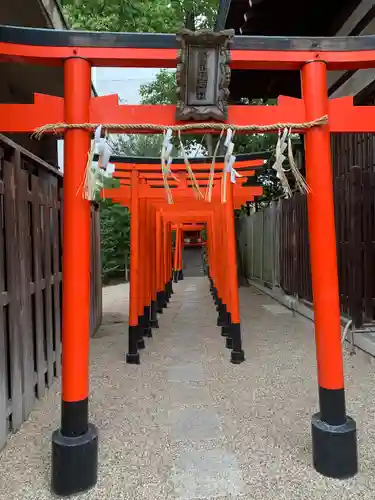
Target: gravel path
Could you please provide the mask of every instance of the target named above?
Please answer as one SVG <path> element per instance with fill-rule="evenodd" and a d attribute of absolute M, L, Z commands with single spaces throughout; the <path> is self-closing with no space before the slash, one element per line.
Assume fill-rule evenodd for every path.
<path fill-rule="evenodd" d="M 318 475 L 311 465 L 310 416 L 316 411 L 317 391 L 314 342 L 312 324 L 290 312 L 253 288 L 241 289 L 242 319 L 246 362 L 238 366 L 229 364 L 229 355 L 215 322 L 215 313 L 206 282 L 203 278 L 188 278 L 176 285 L 170 306 L 160 318 L 160 326 L 142 353 L 140 367 L 125 364 L 128 286 L 120 285 L 104 289 L 104 324 L 92 342 L 91 363 L 91 419 L 100 429 L 100 475 L 97 487 L 79 497 L 83 500 L 191 500 L 195 499 L 224 500 L 318 500 L 373 499 L 375 495 L 375 436 L 372 428 L 375 409 L 375 388 L 373 365 L 360 356 L 345 355 L 348 404 L 349 413 L 356 419 L 359 430 L 361 471 L 356 478 L 345 481 L 330 480 Z M 0 500 L 36 499 L 53 499 L 49 491 L 50 441 L 52 432 L 59 424 L 59 388 L 58 384 L 50 391 L 18 433 L 13 436 L 0 458 Z"/>

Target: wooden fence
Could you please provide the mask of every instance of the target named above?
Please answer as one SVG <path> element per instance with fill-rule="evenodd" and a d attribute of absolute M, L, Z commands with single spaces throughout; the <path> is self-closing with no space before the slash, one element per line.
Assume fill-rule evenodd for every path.
<path fill-rule="evenodd" d="M 278 256 L 277 225 L 279 206 L 278 202 L 274 202 L 266 209 L 254 213 L 249 217 L 243 215 L 238 221 L 236 229 L 239 243 L 242 272 L 249 278 L 267 286 L 275 286 L 278 281 L 278 266 L 276 260 Z"/>
<path fill-rule="evenodd" d="M 279 201 L 280 206 L 279 217 L 279 244 L 280 252 L 279 265 L 280 285 L 286 293 L 307 301 L 312 302 L 312 294 L 308 232 L 307 208 L 306 197 L 297 193 L 290 199 L 284 199 Z"/>
<path fill-rule="evenodd" d="M 37 399 L 41 398 L 61 372 L 61 351 L 62 225 L 61 216 L 63 176 L 55 169 L 4 137 L 0 135 L 0 449 L 6 442 L 9 431 L 16 431 L 27 418 Z M 92 218 L 92 291 L 91 322 L 92 332 L 101 322 L 101 291 L 99 213 L 93 207 Z"/>
<path fill-rule="evenodd" d="M 362 324 L 375 321 L 375 292 L 374 267 L 375 251 L 375 163 L 375 135 L 367 133 L 359 134 L 334 134 L 332 138 L 333 167 L 335 179 L 335 203 L 337 227 L 340 292 L 342 310 L 352 318 L 355 325 L 358 329 Z"/>
<path fill-rule="evenodd" d="M 375 148 L 374 136 L 370 134 L 338 134 L 332 136 L 332 147 L 338 264 L 341 312 L 345 315 L 351 317 L 356 328 L 360 328 L 366 323 L 375 322 L 375 174 L 374 170 Z M 245 259 L 249 277 L 269 286 L 279 286 L 287 293 L 309 302 L 312 302 L 312 291 L 309 252 L 307 208 L 307 198 L 296 193 L 291 199 L 278 201 L 277 216 L 272 215 L 275 210 L 274 205 L 251 215 L 242 225 L 247 224 L 246 235 L 241 234 L 241 253 Z M 270 245 L 275 253 L 275 257 L 270 256 Z M 274 268 L 270 274 L 270 264 Z"/>

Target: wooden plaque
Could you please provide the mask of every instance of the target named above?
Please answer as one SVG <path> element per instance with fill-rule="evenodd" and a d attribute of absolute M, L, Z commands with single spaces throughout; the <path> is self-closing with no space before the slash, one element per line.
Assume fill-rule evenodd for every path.
<path fill-rule="evenodd" d="M 178 61 L 176 74 L 177 86 L 176 120 L 182 121 L 191 120 L 202 121 L 207 120 L 226 121 L 228 116 L 228 107 L 229 87 L 231 71 L 229 66 L 230 60 L 230 53 L 229 46 L 233 39 L 234 30 L 227 30 L 219 32 L 213 32 L 208 30 L 192 31 L 185 29 L 176 36 L 182 45 L 178 55 Z"/>

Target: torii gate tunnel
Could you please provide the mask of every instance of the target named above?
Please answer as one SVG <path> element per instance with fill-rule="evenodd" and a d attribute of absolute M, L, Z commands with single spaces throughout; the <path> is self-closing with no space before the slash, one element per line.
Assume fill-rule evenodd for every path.
<path fill-rule="evenodd" d="M 91 66 L 176 68 L 178 46 L 175 35 L 77 32 L 8 27 L 0 27 L 0 60 L 22 63 L 64 66 L 64 98 L 35 94 L 34 104 L 0 104 L 0 131 L 7 133 L 31 132 L 47 124 L 60 124 L 65 140 L 64 199 L 63 298 L 63 356 L 61 428 L 54 432 L 52 443 L 52 488 L 55 493 L 63 495 L 79 492 L 93 486 L 97 479 L 98 457 L 98 435 L 95 426 L 88 422 L 89 369 L 90 219 L 89 202 L 77 195 L 85 170 L 92 131 L 98 124 L 122 125 L 122 132 L 152 132 L 145 126 L 151 123 L 166 128 L 175 125 L 175 106 L 141 106 L 119 105 L 117 96 L 91 97 Z M 375 132 L 375 107 L 355 107 L 351 97 L 328 100 L 327 92 L 327 70 L 354 70 L 375 67 L 375 37 L 312 38 L 258 37 L 235 37 L 231 55 L 231 68 L 236 69 L 297 70 L 301 72 L 302 100 L 281 96 L 276 106 L 230 106 L 227 125 L 240 126 L 255 124 L 271 126 L 285 122 L 302 123 L 328 116 L 327 122 L 307 129 L 294 128 L 295 132 L 305 133 L 305 151 L 307 178 L 311 191 L 308 195 L 309 232 L 314 305 L 320 411 L 312 417 L 313 463 L 317 471 L 327 476 L 341 478 L 353 476 L 357 471 L 356 424 L 346 413 L 340 323 L 330 141 L 330 132 Z M 142 200 L 143 185 L 138 181 L 138 170 L 134 168 L 131 175 L 132 187 L 122 187 L 118 200 L 131 205 L 132 216 L 149 210 L 156 215 L 146 219 L 153 226 L 150 233 L 142 228 L 142 234 L 154 234 L 147 263 L 161 262 L 151 284 L 144 277 L 139 292 L 135 284 L 139 273 L 137 262 L 149 249 L 144 245 L 139 246 L 139 253 L 132 255 L 131 295 L 140 293 L 136 309 L 130 310 L 130 328 L 139 329 L 140 305 L 149 292 L 170 292 L 171 252 L 162 253 L 170 247 L 170 223 L 197 222 L 207 223 L 210 272 L 212 287 L 232 349 L 232 360 L 238 362 L 243 359 L 235 266 L 233 208 L 241 200 L 240 189 L 228 182 L 228 198 L 221 208 L 213 196 L 212 206 L 199 204 L 181 212 L 157 198 Z M 130 335 L 128 358 L 137 362 L 139 334 Z M 219 253 L 226 242 L 225 257 L 230 263 L 224 276 Z M 140 224 L 132 228 L 132 247 L 137 249 Z"/>
<path fill-rule="evenodd" d="M 129 207 L 132 215 L 131 248 L 131 263 L 129 330 L 129 351 L 127 355 L 127 362 L 138 364 L 140 360 L 138 349 L 145 346 L 143 336 L 151 336 L 150 328 L 158 326 L 157 312 L 161 312 L 168 302 L 172 291 L 172 268 L 174 263 L 174 280 L 182 274 L 181 259 L 181 221 L 204 222 L 208 230 L 208 245 L 212 288 L 219 311 L 218 324 L 223 327 L 223 334 L 227 337 L 226 346 L 231 349 L 231 361 L 238 364 L 245 360 L 242 348 L 239 312 L 233 210 L 263 193 L 262 186 L 245 186 L 247 179 L 255 174 L 254 169 L 264 165 L 264 160 L 251 159 L 254 155 L 242 155 L 239 162 L 241 174 L 246 175 L 239 184 L 227 183 L 228 203 L 221 203 L 220 179 L 214 178 L 211 203 L 194 199 L 185 174 L 174 180 L 177 184 L 173 189 L 174 204 L 168 204 L 163 191 L 155 188 L 163 186 L 160 172 L 156 174 L 152 171 L 152 163 L 147 163 L 147 159 L 126 159 L 115 164 L 121 168 L 115 176 L 130 183 L 121 187 L 103 190 L 103 196 Z M 207 163 L 209 159 L 195 159 L 193 164 L 197 173 L 196 181 L 199 188 L 207 185 Z M 171 261 L 172 248 L 171 231 L 171 222 L 177 222 L 176 234 L 175 263 Z M 182 160 L 177 160 L 174 170 L 178 172 L 183 166 Z M 215 168 L 222 172 L 223 164 L 219 158 Z M 142 262 L 143 280 L 139 272 L 140 266 L 138 262 Z M 215 253 L 213 246 L 220 240 L 220 245 Z M 132 171 L 127 174 L 125 170 L 127 164 Z M 137 272 L 134 280 L 133 269 Z M 155 241 L 155 248 L 151 247 Z"/>

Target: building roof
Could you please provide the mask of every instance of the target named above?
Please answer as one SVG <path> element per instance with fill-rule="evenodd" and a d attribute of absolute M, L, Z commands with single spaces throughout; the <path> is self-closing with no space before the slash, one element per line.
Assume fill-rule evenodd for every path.
<path fill-rule="evenodd" d="M 63 69 L 43 66 L 25 65 L 14 63 L 2 63 L 2 74 L 6 76 L 7 89 L 0 87 L 0 98 L 2 102 L 14 102 L 27 103 L 32 102 L 34 92 L 59 96 L 63 96 Z M 57 0 L 0 0 L 0 24 L 4 25 L 23 26 L 37 28 L 70 29 L 63 15 L 61 7 Z"/>
<path fill-rule="evenodd" d="M 292 0 L 285 2 L 278 0 L 220 0 L 220 4 L 217 18 L 216 29 L 234 29 L 237 35 L 288 36 L 303 36 L 307 37 L 334 36 L 361 3 L 373 4 L 372 0 L 342 0 L 338 1 L 328 0 L 312 0 L 308 1 Z M 298 72 L 284 71 L 233 71 L 230 89 L 232 100 L 237 103 L 241 98 L 274 98 L 281 94 L 296 97 L 300 97 L 300 80 Z M 363 27 L 364 19 L 367 15 L 367 22 L 371 21 L 375 14 L 369 19 L 370 4 L 365 14 L 347 35 L 358 35 Z"/>
<path fill-rule="evenodd" d="M 6 76 L 6 80 L 7 88 L 2 88 L 0 95 L 3 102 L 14 102 L 27 103 L 32 102 L 34 92 L 63 96 L 63 73 L 62 68 L 54 68 L 13 63 L 2 63 L 2 74 Z M 0 3 L 0 24 L 31 27 L 36 28 L 47 28 L 66 29 L 67 25 L 59 5 L 55 0 L 2 0 Z"/>
<path fill-rule="evenodd" d="M 0 3 L 0 24 L 41 28 L 69 29 L 67 23 L 63 15 L 61 7 L 57 0 L 2 0 Z"/>
<path fill-rule="evenodd" d="M 323 0 L 317 0 L 301 2 L 301 0 L 289 0 L 285 2 L 278 0 L 221 0 L 220 11 L 227 11 L 224 27 L 235 29 L 236 34 L 253 35 L 296 36 L 334 36 L 344 22 L 362 0 L 340 0 L 339 2 Z"/>
<path fill-rule="evenodd" d="M 7 62 L 1 62 L 0 103 L 16 103 L 25 104 L 33 102 L 33 96 L 34 92 L 59 96 L 63 96 L 63 68 L 38 66 Z M 0 24 L 31 27 L 32 28 L 66 29 L 67 25 L 59 5 L 56 0 L 0 0 Z M 31 140 L 28 134 L 5 134 L 11 139 L 32 153 L 53 165 L 57 164 L 57 157 L 56 138 L 50 137 L 45 137 L 40 141 Z"/>

